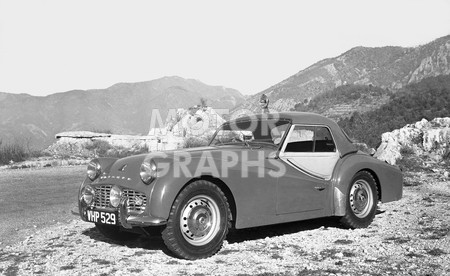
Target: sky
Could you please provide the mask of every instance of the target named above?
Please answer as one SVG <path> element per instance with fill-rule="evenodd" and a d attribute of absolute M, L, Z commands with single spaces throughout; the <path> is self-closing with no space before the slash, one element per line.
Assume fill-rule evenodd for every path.
<path fill-rule="evenodd" d="M 0 0 L 0 92 L 23 93 L 40 96 L 77 89 L 84 90 L 106 88 L 116 83 L 148 81 L 166 76 L 178 76 L 189 79 L 196 79 L 208 85 L 218 85 L 236 89 L 245 94 L 256 94 L 323 59 L 338 56 L 356 46 L 376 47 L 389 46 L 413 47 L 425 44 L 450 33 L 450 0 L 312 0 L 308 1 L 222 0 L 147 1 L 81 0 Z"/>

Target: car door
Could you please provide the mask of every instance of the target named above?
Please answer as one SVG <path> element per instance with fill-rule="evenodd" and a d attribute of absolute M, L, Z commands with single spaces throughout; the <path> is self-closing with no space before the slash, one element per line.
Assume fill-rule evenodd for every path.
<path fill-rule="evenodd" d="M 292 125 L 279 154 L 280 160 L 286 164 L 286 172 L 284 176 L 280 177 L 277 186 L 277 214 L 286 214 L 302 212 L 315 212 L 319 214 L 325 211 L 324 209 L 330 205 L 331 186 L 330 181 L 335 166 L 340 157 L 330 131 L 327 126 L 296 125 Z"/>

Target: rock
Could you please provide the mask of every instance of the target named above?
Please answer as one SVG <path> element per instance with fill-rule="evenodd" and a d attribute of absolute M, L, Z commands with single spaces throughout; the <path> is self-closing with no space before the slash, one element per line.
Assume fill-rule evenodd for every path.
<path fill-rule="evenodd" d="M 389 132 L 383 133 L 382 138 L 382 142 L 375 153 L 374 157 L 387 162 L 393 165 L 406 154 L 424 155 L 429 157 L 439 163 L 449 153 L 450 141 L 450 117 L 445 118 L 436 118 L 431 121 L 424 119 L 414 124 L 409 124 L 402 128 Z"/>
<path fill-rule="evenodd" d="M 193 136 L 198 137 L 209 138 L 214 132 L 218 126 L 226 121 L 220 116 L 219 112 L 210 107 L 201 107 L 197 106 L 188 110 L 184 109 L 180 109 L 162 126 L 151 128 L 147 136 L 131 135 L 122 135 L 103 133 L 96 133 L 88 131 L 76 131 L 59 133 L 54 137 L 58 140 L 44 151 L 55 157 L 77 156 L 86 159 L 90 159 L 99 155 L 98 151 L 112 155 L 123 155 L 123 153 L 136 154 L 152 151 L 171 150 L 181 148 L 185 138 Z M 71 165 L 74 162 L 64 162 L 63 166 Z"/>

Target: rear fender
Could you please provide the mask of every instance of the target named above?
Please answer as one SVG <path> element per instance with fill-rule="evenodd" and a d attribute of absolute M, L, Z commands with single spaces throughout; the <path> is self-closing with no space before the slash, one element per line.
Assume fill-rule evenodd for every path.
<path fill-rule="evenodd" d="M 401 171 L 397 168 L 367 155 L 366 154 L 356 154 L 348 155 L 339 161 L 335 169 L 333 179 L 334 193 L 333 197 L 334 203 L 334 216 L 341 216 L 345 215 L 347 204 L 347 193 L 353 177 L 359 171 L 369 171 L 377 181 L 378 193 L 378 197 L 381 202 L 387 202 L 397 200 L 402 197 L 402 186 L 403 180 Z"/>

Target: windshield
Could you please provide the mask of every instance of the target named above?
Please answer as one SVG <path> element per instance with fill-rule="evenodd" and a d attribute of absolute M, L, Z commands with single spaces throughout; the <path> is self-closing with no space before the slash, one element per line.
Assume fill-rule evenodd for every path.
<path fill-rule="evenodd" d="M 209 145 L 219 145 L 239 143 L 264 143 L 278 146 L 288 127 L 290 122 L 287 120 L 246 120 L 248 121 L 228 122 L 222 125 L 217 131 L 211 141 Z"/>

